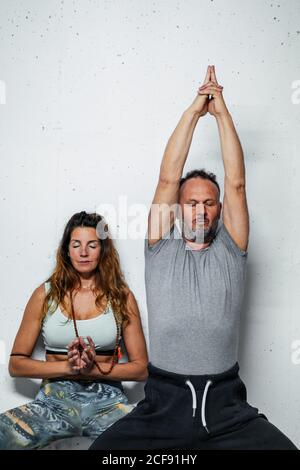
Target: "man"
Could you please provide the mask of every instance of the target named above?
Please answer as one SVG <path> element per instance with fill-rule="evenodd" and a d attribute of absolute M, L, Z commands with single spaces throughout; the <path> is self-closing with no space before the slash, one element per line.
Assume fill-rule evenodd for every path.
<path fill-rule="evenodd" d="M 159 180 L 149 215 L 148 237 L 145 241 L 145 275 L 149 323 L 150 361 L 148 365 L 149 377 L 145 386 L 145 398 L 125 417 L 115 423 L 96 440 L 90 449 L 296 449 L 292 442 L 261 413 L 247 402 L 246 387 L 238 375 L 239 365 L 237 360 L 240 316 L 245 285 L 249 222 L 245 184 L 245 170 L 242 149 L 230 114 L 223 99 L 222 88 L 217 81 L 214 66 L 209 66 L 204 82 L 191 106 L 184 112 L 166 147 L 160 170 Z M 225 173 L 223 205 L 220 201 L 220 190 L 214 174 L 202 170 L 192 171 L 182 178 L 183 169 L 189 150 L 195 126 L 208 112 L 215 117 L 218 127 Z M 176 219 L 181 223 L 178 229 Z"/>

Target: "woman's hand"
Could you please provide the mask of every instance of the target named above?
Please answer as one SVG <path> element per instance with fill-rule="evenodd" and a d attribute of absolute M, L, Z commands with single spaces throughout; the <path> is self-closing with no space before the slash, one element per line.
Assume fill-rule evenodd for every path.
<path fill-rule="evenodd" d="M 215 73 L 215 67 L 211 65 L 210 70 L 209 80 L 203 85 L 198 89 L 198 94 L 201 96 L 207 96 L 212 95 L 208 102 L 208 112 L 217 118 L 223 115 L 228 115 L 229 113 L 224 100 L 222 93 L 223 87 L 218 84 L 217 79 Z"/>
<path fill-rule="evenodd" d="M 95 345 L 91 337 L 87 335 L 87 338 L 89 343 L 87 346 L 82 339 L 81 337 L 80 339 L 80 343 L 83 350 L 82 351 L 81 360 L 82 366 L 80 370 L 80 373 L 84 375 L 89 373 L 92 369 L 94 365 L 95 357 L 96 359 Z"/>
<path fill-rule="evenodd" d="M 80 371 L 80 357 L 79 344 L 79 340 L 80 339 L 76 338 L 67 346 L 68 348 L 68 361 L 72 371 L 76 371 L 78 374 Z"/>
<path fill-rule="evenodd" d="M 81 337 L 74 339 L 68 346 L 68 360 L 71 367 L 73 371 L 82 374 L 88 373 L 92 369 L 96 355 L 95 349 L 95 345 L 92 339 L 88 336 L 87 338 L 89 343 L 87 346 Z"/>

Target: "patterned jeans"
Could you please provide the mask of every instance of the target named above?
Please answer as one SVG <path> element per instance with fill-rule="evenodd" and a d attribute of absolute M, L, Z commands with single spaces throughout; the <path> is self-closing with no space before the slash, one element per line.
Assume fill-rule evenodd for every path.
<path fill-rule="evenodd" d="M 49 379 L 44 379 L 41 384 L 37 395 L 33 401 L 0 414 L 0 449 L 14 450 L 19 449 L 36 449 L 41 448 L 58 439 L 77 436 L 84 436 L 96 439 L 103 431 L 132 410 L 134 406 L 128 404 L 121 382 L 111 381 L 84 381 Z"/>

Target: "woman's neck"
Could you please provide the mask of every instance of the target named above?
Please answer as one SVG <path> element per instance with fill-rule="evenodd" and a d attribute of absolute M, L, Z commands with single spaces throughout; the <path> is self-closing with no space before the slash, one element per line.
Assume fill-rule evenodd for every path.
<path fill-rule="evenodd" d="M 78 276 L 80 276 L 80 280 L 81 288 L 85 289 L 96 286 L 95 285 L 95 283 L 96 279 L 95 274 L 91 273 L 82 274 L 82 273 Z"/>

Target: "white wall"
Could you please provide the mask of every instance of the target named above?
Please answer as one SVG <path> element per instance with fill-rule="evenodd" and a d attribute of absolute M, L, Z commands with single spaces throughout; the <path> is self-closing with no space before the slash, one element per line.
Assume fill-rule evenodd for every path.
<path fill-rule="evenodd" d="M 6 371 L 10 350 L 27 301 L 33 289 L 49 275 L 54 264 L 54 254 L 65 224 L 72 214 L 81 210 L 93 211 L 102 203 L 112 203 L 117 207 L 119 195 L 126 196 L 128 203 L 150 204 L 166 142 L 184 110 L 192 101 L 208 64 L 215 64 L 219 81 L 224 87 L 224 97 L 235 121 L 244 150 L 247 173 L 248 202 L 251 221 L 247 290 L 240 347 L 241 376 L 247 384 L 249 402 L 258 407 L 300 447 L 300 329 L 299 308 L 300 250 L 298 241 L 300 197 L 299 176 L 300 55 L 300 4 L 298 0 L 272 1 L 204 0 L 152 1 L 148 0 L 72 1 L 0 0 L 0 149 L 1 256 L 0 363 L 1 411 L 31 400 L 39 382 L 11 378 Z M 198 123 L 186 168 L 203 167 L 217 173 L 222 186 L 223 170 L 216 123 L 210 115 Z M 143 239 L 117 242 L 126 276 L 139 302 L 146 334 L 147 318 L 143 280 Z"/>

